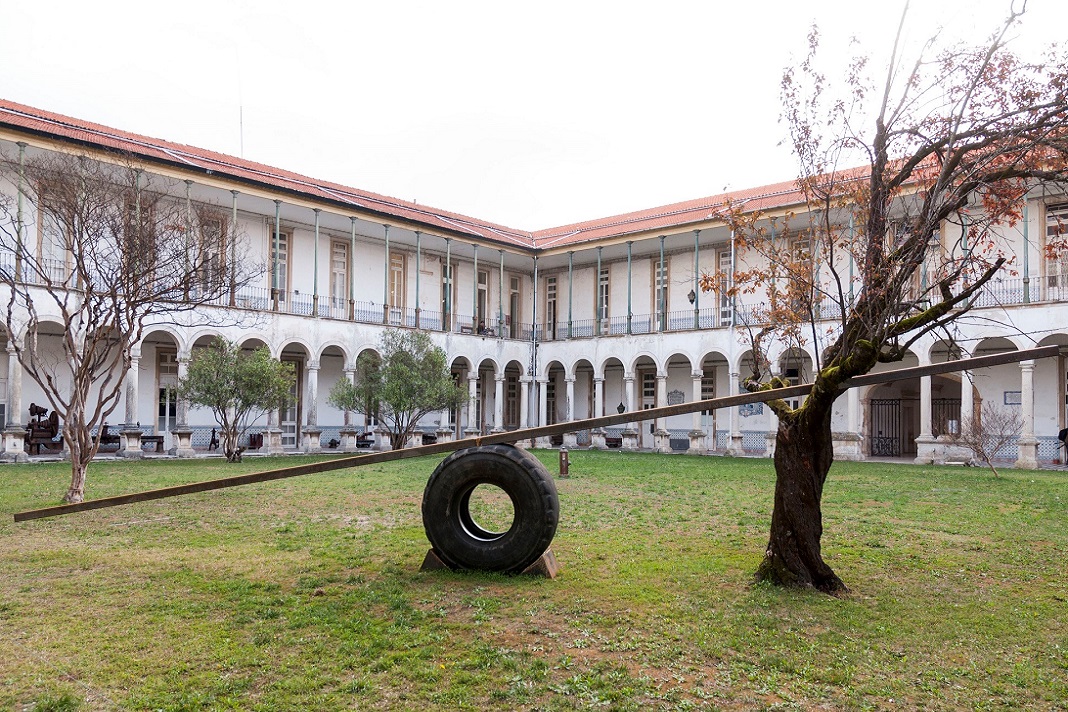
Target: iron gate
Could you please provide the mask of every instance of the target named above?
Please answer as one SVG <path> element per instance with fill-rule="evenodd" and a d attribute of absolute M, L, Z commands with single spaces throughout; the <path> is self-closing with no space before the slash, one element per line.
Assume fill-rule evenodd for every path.
<path fill-rule="evenodd" d="M 871 427 L 871 455 L 885 457 L 900 457 L 902 453 L 901 440 L 902 424 L 901 399 L 872 399 L 870 403 Z"/>

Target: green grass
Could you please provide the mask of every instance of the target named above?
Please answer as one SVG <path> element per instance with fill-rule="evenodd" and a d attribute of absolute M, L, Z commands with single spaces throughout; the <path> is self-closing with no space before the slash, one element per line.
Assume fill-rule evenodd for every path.
<path fill-rule="evenodd" d="M 0 466 L 0 708 L 44 710 L 638 709 L 781 709 L 1068 710 L 1068 478 L 1063 473 L 1007 471 L 999 481 L 980 469 L 836 463 L 825 491 L 824 555 L 853 591 L 843 598 L 750 585 L 766 541 L 773 482 L 769 461 L 634 454 L 571 452 L 571 478 L 558 481 L 563 516 L 553 548 L 562 569 L 557 580 L 419 571 L 427 545 L 418 509 L 424 485 L 438 459 L 423 458 L 14 525 L 9 513 L 57 503 L 70 473 L 61 465 Z M 95 463 L 89 472 L 90 498 L 297 463 L 287 460 Z M 486 498 L 487 517 L 499 517 L 499 502 Z M 556 453 L 540 452 L 551 471 Z"/>

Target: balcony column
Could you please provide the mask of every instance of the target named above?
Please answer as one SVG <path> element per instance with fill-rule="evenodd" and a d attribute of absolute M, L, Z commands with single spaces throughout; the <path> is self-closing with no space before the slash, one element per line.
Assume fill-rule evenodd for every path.
<path fill-rule="evenodd" d="M 28 460 L 28 456 L 25 450 L 25 442 L 26 430 L 22 423 L 22 376 L 23 370 L 18 360 L 16 352 L 16 346 L 12 339 L 16 338 L 8 334 L 8 343 L 6 348 L 8 357 L 8 385 L 6 422 L 3 434 L 3 450 L 0 454 L 0 462 L 24 462 Z"/>
<path fill-rule="evenodd" d="M 1034 372 L 1035 364 L 1034 360 L 1020 361 L 1021 377 L 1021 405 L 1022 427 L 1018 443 L 1018 457 L 1013 467 L 1023 469 L 1038 469 L 1037 449 L 1038 442 L 1035 436 L 1034 425 Z"/>
<path fill-rule="evenodd" d="M 415 328 L 422 329 L 421 314 L 420 283 L 420 274 L 422 266 L 421 257 L 421 231 L 415 230 L 416 242 L 416 259 L 415 282 Z"/>
<path fill-rule="evenodd" d="M 573 251 L 569 251 L 568 254 L 568 339 L 572 339 L 573 334 Z"/>
<path fill-rule="evenodd" d="M 484 319 L 484 314 L 478 313 L 478 244 L 473 244 L 473 277 L 472 288 L 473 292 L 472 313 L 472 334 L 477 334 L 479 330 L 478 323 L 480 319 Z"/>
<path fill-rule="evenodd" d="M 352 412 L 345 410 L 343 416 L 343 425 L 339 432 L 341 443 L 341 448 L 343 452 L 356 452 L 356 447 L 357 429 L 352 422 Z M 355 369 L 347 363 L 343 373 L 343 378 L 350 383 L 354 383 L 355 379 Z"/>
<path fill-rule="evenodd" d="M 238 234 L 237 227 L 237 202 L 239 191 L 235 189 L 231 189 L 231 216 L 229 242 L 230 252 L 228 264 L 229 282 L 229 306 L 232 307 L 236 306 L 237 272 L 237 256 L 236 247 Z"/>
<path fill-rule="evenodd" d="M 280 212 L 281 200 L 274 199 L 275 211 L 273 245 L 271 260 L 271 293 L 272 311 L 279 311 L 279 266 L 278 261 L 280 246 Z"/>
<path fill-rule="evenodd" d="M 665 270 L 665 234 L 659 237 L 659 251 L 660 251 L 657 275 L 655 279 L 655 288 L 657 292 L 658 330 L 662 332 L 667 330 L 667 290 Z"/>
<path fill-rule="evenodd" d="M 601 280 L 602 264 L 602 247 L 598 247 L 596 252 L 597 258 L 597 267 L 594 281 L 595 289 L 595 305 L 594 334 L 599 337 L 602 333 L 602 321 L 604 313 L 604 304 L 602 304 Z M 597 415 L 601 415 L 600 410 Z"/>
<path fill-rule="evenodd" d="M 384 223 L 384 247 L 385 251 L 384 262 L 383 323 L 389 324 L 390 302 L 390 270 L 391 264 L 390 260 L 389 237 L 390 225 Z"/>
<path fill-rule="evenodd" d="M 312 454 L 321 452 L 321 435 L 322 431 L 317 422 L 318 378 L 321 363 L 317 360 L 310 360 L 306 366 L 306 424 L 302 431 L 303 451 Z"/>
<path fill-rule="evenodd" d="M 932 407 L 932 376 L 920 376 L 920 433 L 916 439 L 917 451 L 916 464 L 931 464 L 936 458 L 934 451 L 935 441 L 933 434 Z M 850 389 L 851 392 L 858 389 Z"/>
<path fill-rule="evenodd" d="M 542 426 L 548 423 L 547 417 L 548 409 L 548 377 L 538 377 L 536 381 L 539 393 L 539 417 L 537 425 Z M 536 439 L 535 447 L 544 448 L 550 447 L 550 440 L 548 436 L 541 436 Z"/>
<path fill-rule="evenodd" d="M 469 396 L 467 410 L 467 426 L 464 432 L 465 437 L 477 437 L 480 433 L 480 425 L 477 421 L 478 410 L 477 405 L 477 389 L 479 376 L 477 368 L 468 374 L 468 386 Z"/>
<path fill-rule="evenodd" d="M 500 263 L 499 266 L 499 281 L 498 304 L 499 308 L 498 321 L 498 326 L 496 334 L 498 338 L 502 338 L 505 334 L 505 325 L 503 305 L 504 283 L 504 250 L 499 250 Z"/>
<path fill-rule="evenodd" d="M 695 238 L 694 243 L 694 265 L 693 284 L 692 288 L 694 295 L 694 329 L 698 329 L 700 325 L 699 315 L 700 307 L 699 265 L 699 241 L 701 230 L 695 228 L 694 233 Z"/>
<path fill-rule="evenodd" d="M 636 427 L 636 423 L 632 421 L 627 423 L 625 428 L 622 433 L 622 450 L 635 451 L 639 449 L 639 444 L 638 439 L 639 433 Z M 624 372 L 624 387 L 626 408 L 626 412 L 630 413 L 634 411 L 635 398 L 635 375 L 631 372 Z"/>
<path fill-rule="evenodd" d="M 628 335 L 632 334 L 632 319 L 633 315 L 632 310 L 632 249 L 633 241 L 627 241 L 627 305 L 626 332 Z"/>
<path fill-rule="evenodd" d="M 604 380 L 603 376 L 593 376 L 594 396 L 594 413 L 589 417 L 600 417 L 604 415 Z M 590 449 L 597 450 L 606 449 L 606 429 L 598 427 L 591 430 L 591 442 Z"/>
<path fill-rule="evenodd" d="M 671 453 L 670 440 L 670 433 L 666 427 L 666 418 L 662 417 L 655 418 L 654 446 L 655 452 L 666 453 Z M 667 405 L 667 372 L 658 372 L 656 376 L 656 403 L 654 407 L 661 407 Z"/>
<path fill-rule="evenodd" d="M 686 453 L 692 455 L 703 454 L 707 448 L 706 439 L 707 435 L 701 428 L 701 411 L 695 411 L 692 416 L 691 430 L 688 435 L 689 439 L 689 447 Z M 693 398 L 694 402 L 702 400 L 702 392 L 703 370 L 694 370 L 692 373 L 692 380 Z"/>
<path fill-rule="evenodd" d="M 131 360 L 129 369 L 124 376 L 125 394 L 125 421 L 120 433 L 120 446 L 118 456 L 129 459 L 143 459 L 143 453 L 141 446 L 141 431 L 137 414 L 139 395 L 139 383 L 140 351 L 136 349 L 131 352 Z"/>
<path fill-rule="evenodd" d="M 320 315 L 319 310 L 319 253 L 320 231 L 320 217 L 321 209 L 313 208 L 314 218 L 313 272 L 312 316 L 317 319 Z"/>
<path fill-rule="evenodd" d="M 356 217 L 350 215 L 350 244 L 347 267 L 349 279 L 348 292 L 348 320 L 355 320 L 356 316 L 355 307 L 356 282 L 355 269 L 356 239 Z"/>
<path fill-rule="evenodd" d="M 172 430 L 173 446 L 169 453 L 180 458 L 191 458 L 196 454 L 192 447 L 192 431 L 188 425 L 188 419 L 189 403 L 187 399 L 179 397 L 176 406 L 176 428 Z M 186 352 L 180 352 L 177 359 L 178 379 L 180 383 L 187 377 L 190 359 L 190 354 Z"/>
<path fill-rule="evenodd" d="M 446 249 L 445 264 L 443 270 L 443 278 L 445 281 L 444 308 L 444 312 L 442 316 L 442 330 L 450 333 L 453 329 L 453 312 L 452 297 L 455 276 L 453 270 L 451 259 L 451 238 L 445 237 Z"/>
<path fill-rule="evenodd" d="M 491 432 L 498 433 L 504 431 L 503 423 L 504 401 L 504 389 L 506 378 L 504 372 L 495 374 L 494 409 L 494 426 Z"/>
<path fill-rule="evenodd" d="M 570 423 L 574 421 L 575 377 L 572 375 L 565 378 L 566 391 L 565 416 L 565 420 Z M 570 449 L 577 447 L 577 433 L 573 431 L 564 434 L 563 439 L 563 446 Z"/>

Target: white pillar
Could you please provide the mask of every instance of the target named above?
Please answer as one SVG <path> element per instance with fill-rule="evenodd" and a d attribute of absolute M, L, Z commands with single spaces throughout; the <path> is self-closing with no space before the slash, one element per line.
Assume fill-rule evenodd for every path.
<path fill-rule="evenodd" d="M 179 398 L 177 402 L 176 427 L 172 432 L 173 446 L 170 452 L 181 458 L 196 456 L 191 442 L 192 432 L 188 424 L 188 416 L 189 404 L 187 399 Z M 180 382 L 187 377 L 190 358 L 189 353 L 179 353 L 177 361 L 178 373 L 178 378 Z"/>
<path fill-rule="evenodd" d="M 469 396 L 467 412 L 467 426 L 464 432 L 466 437 L 473 437 L 479 434 L 479 424 L 477 421 L 477 396 L 478 370 L 468 373 L 468 384 Z"/>
<path fill-rule="evenodd" d="M 533 379 L 528 376 L 523 376 L 519 379 L 520 403 L 519 416 L 520 420 L 519 425 L 520 429 L 525 429 L 529 427 L 529 419 L 528 415 L 529 403 L 529 394 Z"/>
<path fill-rule="evenodd" d="M 548 387 L 548 377 L 538 377 L 537 382 L 539 389 L 539 414 L 538 425 L 542 426 L 548 424 Z M 536 447 L 546 448 L 550 446 L 550 439 L 546 436 L 541 436 L 536 439 Z"/>
<path fill-rule="evenodd" d="M 504 431 L 503 423 L 504 403 L 505 399 L 504 392 L 506 377 L 505 373 L 499 373 L 495 375 L 494 408 L 494 426 L 491 432 L 498 433 Z"/>
<path fill-rule="evenodd" d="M 932 415 L 932 384 L 933 380 L 931 376 L 920 376 L 920 433 L 916 439 L 917 451 L 916 464 L 928 464 L 934 462 L 936 456 L 934 450 L 935 438 L 933 434 Z"/>
<path fill-rule="evenodd" d="M 26 432 L 23 426 L 22 403 L 22 369 L 15 352 L 15 345 L 11 341 L 13 337 L 9 334 L 7 347 L 8 361 L 8 395 L 6 420 L 3 437 L 3 450 L 0 454 L 0 461 L 9 462 L 24 462 L 29 459 L 25 449 L 25 436 Z"/>
<path fill-rule="evenodd" d="M 575 376 L 567 376 L 565 379 L 566 390 L 565 419 L 569 423 L 575 420 L 574 406 L 575 396 Z M 564 447 L 569 448 L 577 447 L 577 433 L 573 431 L 564 434 L 563 439 L 563 443 Z"/>
<path fill-rule="evenodd" d="M 134 350 L 131 354 L 131 362 L 129 370 L 124 376 L 125 394 L 125 419 L 120 435 L 120 446 L 118 455 L 131 459 L 140 459 L 144 456 L 141 447 L 141 432 L 138 423 L 137 408 L 139 396 L 139 383 L 140 353 Z"/>
<path fill-rule="evenodd" d="M 343 418 L 343 426 L 339 431 L 341 442 L 341 448 L 343 452 L 353 452 L 357 450 L 356 445 L 357 429 L 352 422 L 352 415 L 351 411 L 344 411 Z M 354 383 L 356 369 L 349 367 L 347 363 L 343 371 L 343 378 L 350 383 Z"/>
<path fill-rule="evenodd" d="M 974 395 L 970 371 L 962 371 L 960 374 L 961 390 L 961 423 L 967 422 L 971 422 L 974 416 Z"/>
<path fill-rule="evenodd" d="M 601 417 L 604 413 L 604 377 L 593 376 L 594 396 L 594 413 L 590 414 L 590 417 Z M 595 449 L 597 450 L 606 448 L 606 429 L 598 427 L 591 430 L 591 438 L 590 449 Z"/>
<path fill-rule="evenodd" d="M 308 453 L 316 453 L 321 452 L 321 431 L 317 422 L 318 376 L 321 363 L 317 360 L 312 360 L 307 363 L 306 372 L 307 376 L 306 383 L 306 425 L 302 430 L 303 450 Z"/>
<path fill-rule="evenodd" d="M 1038 444 L 1034 430 L 1034 372 L 1035 364 L 1033 360 L 1020 361 L 1021 377 L 1021 406 L 1022 428 L 1018 443 L 1018 458 L 1015 463 L 1015 467 L 1025 469 L 1038 469 L 1037 451 Z"/>

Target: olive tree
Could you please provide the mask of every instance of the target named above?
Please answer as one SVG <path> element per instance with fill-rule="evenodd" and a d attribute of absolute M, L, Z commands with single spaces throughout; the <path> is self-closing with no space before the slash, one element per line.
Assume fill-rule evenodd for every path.
<path fill-rule="evenodd" d="M 229 462 L 241 462 L 243 449 L 239 443 L 253 423 L 269 411 L 283 407 L 290 395 L 295 379 L 293 365 L 273 358 L 265 345 L 249 351 L 231 342 L 217 337 L 208 347 L 194 350 L 186 375 L 179 383 L 179 395 L 193 405 L 210 409 L 219 424 L 222 450 Z"/>

